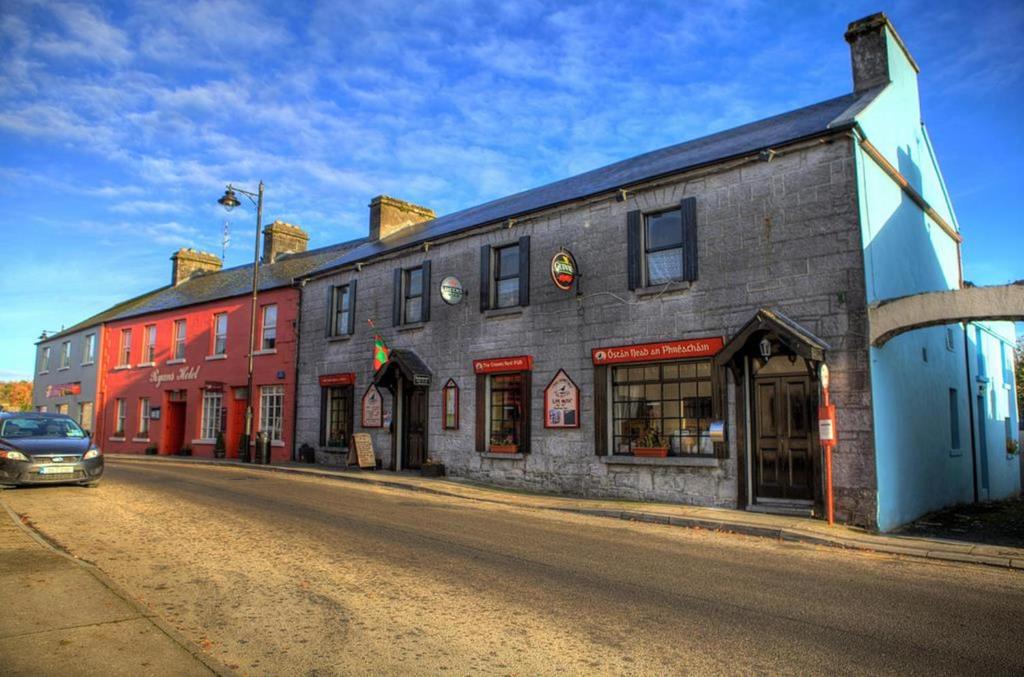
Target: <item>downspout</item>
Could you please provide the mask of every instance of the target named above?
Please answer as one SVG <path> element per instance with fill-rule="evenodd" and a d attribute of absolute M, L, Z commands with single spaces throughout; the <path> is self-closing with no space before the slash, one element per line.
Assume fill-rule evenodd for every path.
<path fill-rule="evenodd" d="M 973 405 L 974 396 L 970 370 L 970 356 L 969 352 L 968 323 L 962 323 L 964 342 L 964 348 L 966 375 L 967 386 L 966 390 L 969 418 L 971 449 L 973 489 L 973 502 L 977 503 L 979 499 L 976 440 Z"/>
<path fill-rule="evenodd" d="M 301 349 L 301 319 L 302 297 L 306 279 L 299 281 L 293 280 L 292 285 L 298 292 L 297 308 L 294 331 L 295 349 L 295 355 L 293 369 L 294 383 L 292 400 L 293 404 L 292 409 L 292 461 L 299 461 L 297 442 L 297 419 L 299 384 L 299 369 Z"/>

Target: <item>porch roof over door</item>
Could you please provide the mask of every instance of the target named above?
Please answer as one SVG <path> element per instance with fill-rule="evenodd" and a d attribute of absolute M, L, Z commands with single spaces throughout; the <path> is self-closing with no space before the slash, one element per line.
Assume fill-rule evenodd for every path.
<path fill-rule="evenodd" d="M 824 361 L 825 353 L 830 347 L 828 343 L 780 312 L 762 308 L 729 340 L 715 358 L 716 363 L 721 366 L 729 365 L 737 356 L 741 355 L 752 339 L 758 336 L 770 333 L 777 337 L 780 342 L 795 354 L 813 361 Z"/>

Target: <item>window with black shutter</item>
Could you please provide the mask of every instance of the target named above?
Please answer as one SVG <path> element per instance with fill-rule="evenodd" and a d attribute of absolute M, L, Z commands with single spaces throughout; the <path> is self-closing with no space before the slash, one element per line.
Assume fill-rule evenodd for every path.
<path fill-rule="evenodd" d="M 676 208 L 643 214 L 638 209 L 627 214 L 627 239 L 629 288 L 634 289 L 680 281 L 693 281 L 697 279 L 697 241 L 696 198 L 687 198 Z"/>
<path fill-rule="evenodd" d="M 349 284 L 333 286 L 329 289 L 328 300 L 328 336 L 342 336 L 351 335 L 354 331 L 355 301 L 356 281 L 352 280 Z"/>
<path fill-rule="evenodd" d="M 395 276 L 395 301 L 394 320 L 396 325 L 407 325 L 428 322 L 430 314 L 430 262 L 426 261 L 420 266 L 397 270 Z"/>
<path fill-rule="evenodd" d="M 522 236 L 517 243 L 496 247 L 484 246 L 481 251 L 481 311 L 493 308 L 506 308 L 529 305 L 530 236 Z"/>

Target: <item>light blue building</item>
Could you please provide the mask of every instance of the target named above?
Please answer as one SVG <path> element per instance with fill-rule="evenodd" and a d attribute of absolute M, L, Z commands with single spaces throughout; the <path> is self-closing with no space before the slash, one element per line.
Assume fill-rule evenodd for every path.
<path fill-rule="evenodd" d="M 1008 498 L 1020 492 L 1019 456 L 1008 453 L 1007 440 L 1016 439 L 1018 425 L 1012 364 L 1014 328 L 1011 322 L 958 322 L 913 329 L 869 349 L 877 484 L 877 527 L 885 532 L 932 510 L 957 503 Z M 876 15 L 852 24 L 846 38 L 853 46 L 855 89 L 883 88 L 857 116 L 855 154 L 867 300 L 870 306 L 923 293 L 963 289 L 960 228 L 920 111 L 916 62 L 884 15 Z"/>

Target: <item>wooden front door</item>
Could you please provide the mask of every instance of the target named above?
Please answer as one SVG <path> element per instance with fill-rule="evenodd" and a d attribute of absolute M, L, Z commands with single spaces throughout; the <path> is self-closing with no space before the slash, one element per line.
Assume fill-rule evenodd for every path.
<path fill-rule="evenodd" d="M 815 475 L 813 454 L 815 446 L 811 427 L 814 422 L 812 389 L 809 376 L 800 374 L 758 377 L 754 381 L 754 414 L 756 449 L 754 461 L 754 484 L 755 498 L 814 500 Z"/>
<path fill-rule="evenodd" d="M 419 469 L 427 458 L 427 415 L 428 391 L 424 388 L 407 386 L 405 390 L 403 413 L 403 452 L 402 467 L 408 469 Z"/>

